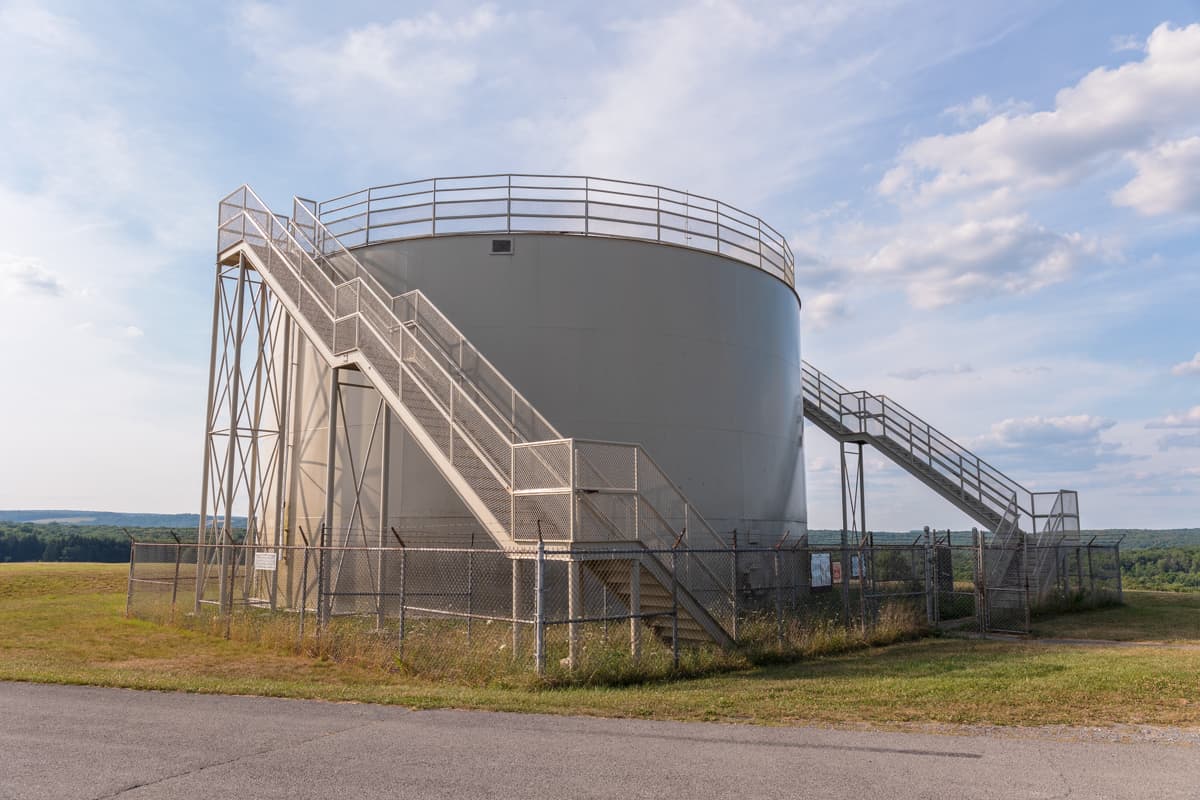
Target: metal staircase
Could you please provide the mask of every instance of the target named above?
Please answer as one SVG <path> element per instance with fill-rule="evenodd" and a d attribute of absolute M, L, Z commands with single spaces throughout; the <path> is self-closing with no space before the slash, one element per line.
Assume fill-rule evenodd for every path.
<path fill-rule="evenodd" d="M 1043 546 L 1079 538 L 1078 498 L 1074 491 L 1032 492 L 891 399 L 863 391 L 851 391 L 805 361 L 803 368 L 804 416 L 837 441 L 869 444 L 992 533 L 988 546 L 998 555 L 987 563 L 987 579 L 990 586 L 1025 583 L 1035 592 L 1041 592 L 1052 578 L 1053 562 L 1040 556 L 1031 563 L 1025 556 L 1025 545 Z"/>
<path fill-rule="evenodd" d="M 421 292 L 392 296 L 316 218 L 309 203 L 297 199 L 291 218 L 276 215 L 245 185 L 220 202 L 217 260 L 225 265 L 243 259 L 262 279 L 318 352 L 333 368 L 356 368 L 382 396 L 394 414 L 498 546 L 521 558 L 526 551 L 518 547 L 539 540 L 569 544 L 575 551 L 622 542 L 637 554 L 645 584 L 639 595 L 642 613 L 653 614 L 672 609 L 677 596 L 679 640 L 730 645 L 734 603 L 729 548 L 639 445 L 564 438 Z M 583 558 L 584 566 L 628 603 L 630 569 Z M 654 552 L 676 548 L 674 569 Z M 649 623 L 660 637 L 667 635 L 651 616 Z"/>

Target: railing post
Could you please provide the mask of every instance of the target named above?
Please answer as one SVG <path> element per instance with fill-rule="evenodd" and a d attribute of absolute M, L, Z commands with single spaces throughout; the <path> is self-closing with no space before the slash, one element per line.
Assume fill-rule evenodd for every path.
<path fill-rule="evenodd" d="M 656 241 L 662 241 L 661 228 L 662 230 L 661 219 L 662 212 L 661 203 L 661 187 L 656 187 Z"/>
<path fill-rule="evenodd" d="M 371 198 L 372 188 L 368 188 L 366 194 L 366 205 L 364 231 L 365 244 L 370 244 L 371 224 Z"/>
<path fill-rule="evenodd" d="M 634 502 L 634 539 L 641 542 L 640 519 L 640 513 L 641 501 L 639 475 L 638 467 L 640 459 L 638 450 L 635 446 L 632 450 L 633 456 L 633 488 L 634 492 L 633 496 Z"/>
<path fill-rule="evenodd" d="M 535 578 L 535 661 L 537 674 L 542 675 L 545 671 L 546 656 L 545 651 L 545 624 L 544 591 L 545 548 L 544 543 L 539 536 L 537 551 Z"/>
<path fill-rule="evenodd" d="M 760 269 L 763 269 L 763 253 L 762 220 L 757 218 L 758 240 L 758 257 L 759 261 L 758 265 Z"/>
<path fill-rule="evenodd" d="M 576 539 L 576 511 L 577 501 L 576 470 L 578 454 L 577 453 L 575 440 L 573 438 L 569 440 L 569 450 L 570 454 L 569 463 L 569 481 L 570 485 L 569 506 L 569 535 L 572 545 Z"/>

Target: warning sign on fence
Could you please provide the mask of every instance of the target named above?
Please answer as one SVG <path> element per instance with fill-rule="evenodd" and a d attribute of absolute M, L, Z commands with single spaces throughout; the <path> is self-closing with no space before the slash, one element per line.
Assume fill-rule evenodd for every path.
<path fill-rule="evenodd" d="M 826 553 L 814 553 L 811 557 L 811 587 L 814 589 L 827 588 L 831 586 L 831 569 L 830 554 Z"/>

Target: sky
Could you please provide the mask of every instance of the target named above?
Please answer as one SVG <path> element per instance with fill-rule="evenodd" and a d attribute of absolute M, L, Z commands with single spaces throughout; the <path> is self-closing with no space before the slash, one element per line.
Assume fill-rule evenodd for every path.
<path fill-rule="evenodd" d="M 330 197 L 376 184 L 441 175 L 515 171 L 583 174 L 639 180 L 709 195 L 761 216 L 786 235 L 796 256 L 804 357 L 850 387 L 889 395 L 1035 490 L 1077 489 L 1085 528 L 1200 526 L 1200 2 L 1169 2 L 776 2 L 341 3 L 0 2 L 0 375 L 0 507 L 182 512 L 198 509 L 218 198 L 245 182 L 285 212 L 293 196 Z M 868 526 L 874 530 L 970 526 L 961 514 L 875 454 L 867 453 Z M 839 526 L 837 448 L 811 427 L 806 436 L 810 525 Z"/>

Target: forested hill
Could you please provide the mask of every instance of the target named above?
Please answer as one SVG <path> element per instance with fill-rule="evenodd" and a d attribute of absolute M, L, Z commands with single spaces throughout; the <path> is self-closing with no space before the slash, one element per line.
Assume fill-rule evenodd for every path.
<path fill-rule="evenodd" d="M 44 524 L 58 524 L 94 527 L 101 526 L 140 528 L 198 528 L 199 514 L 164 514 L 55 509 L 41 509 L 39 510 L 0 510 L 0 522 L 14 522 Z M 245 517 L 236 517 L 234 521 L 235 527 L 244 527 Z"/>

